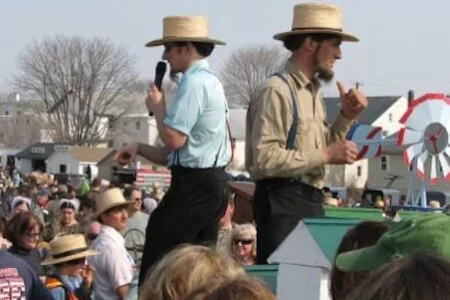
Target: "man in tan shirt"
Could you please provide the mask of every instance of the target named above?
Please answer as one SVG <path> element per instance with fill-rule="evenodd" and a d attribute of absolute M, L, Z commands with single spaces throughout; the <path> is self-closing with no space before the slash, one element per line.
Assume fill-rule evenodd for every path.
<path fill-rule="evenodd" d="M 272 253 L 295 227 L 302 218 L 324 215 L 322 189 L 325 164 L 351 164 L 356 160 L 357 148 L 355 143 L 346 140 L 346 136 L 356 118 L 367 106 L 367 99 L 360 91 L 352 89 L 346 92 L 342 84 L 338 82 L 341 101 L 341 113 L 330 127 L 326 120 L 326 107 L 319 93 L 320 86 L 319 79 L 325 82 L 331 81 L 334 75 L 333 68 L 335 61 L 341 58 L 340 46 L 342 41 L 359 41 L 356 37 L 342 32 L 342 15 L 338 5 L 310 4 L 295 5 L 293 26 L 291 31 L 275 35 L 275 39 L 283 41 L 284 46 L 293 53 L 284 69 L 270 78 L 259 88 L 256 100 L 250 103 L 247 115 L 246 166 L 256 183 L 253 208 L 258 231 L 257 246 L 258 263 L 264 264 Z"/>

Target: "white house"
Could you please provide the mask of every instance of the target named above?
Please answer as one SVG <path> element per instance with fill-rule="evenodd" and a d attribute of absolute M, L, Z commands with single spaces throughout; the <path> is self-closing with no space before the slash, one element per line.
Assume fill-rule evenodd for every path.
<path fill-rule="evenodd" d="M 110 137 L 112 141 L 112 147 L 116 149 L 120 148 L 127 144 L 134 142 L 140 142 L 140 143 L 153 145 L 157 142 L 158 136 L 158 132 L 155 118 L 149 116 L 148 112 L 141 114 L 137 114 L 124 116 L 114 122 L 113 129 Z"/>
<path fill-rule="evenodd" d="M 98 176 L 98 170 L 97 163 L 112 152 L 114 149 L 106 148 L 96 148 L 72 146 L 65 145 L 63 146 L 56 147 L 54 152 L 45 160 L 46 164 L 46 169 L 48 173 L 56 173 L 79 174 L 86 174 L 86 171 L 89 165 L 91 169 L 91 178 L 94 178 Z"/>
<path fill-rule="evenodd" d="M 358 119 L 358 123 L 382 127 L 382 136 L 385 137 L 397 132 L 401 127 L 399 121 L 408 108 L 408 99 L 405 97 L 388 96 L 390 97 L 368 97 L 369 105 L 365 111 Z M 368 158 L 357 162 L 351 165 L 333 165 L 328 168 L 328 175 L 325 184 L 329 186 L 351 186 L 359 189 L 363 188 L 369 178 L 369 163 Z M 328 119 L 330 123 L 337 117 L 341 110 L 339 98 L 324 98 L 326 104 L 328 115 Z"/>

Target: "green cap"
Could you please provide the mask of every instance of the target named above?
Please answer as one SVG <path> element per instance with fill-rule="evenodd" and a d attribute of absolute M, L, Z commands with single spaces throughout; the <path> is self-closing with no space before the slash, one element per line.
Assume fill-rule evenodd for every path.
<path fill-rule="evenodd" d="M 445 257 L 450 257 L 450 216 L 443 214 L 425 214 L 422 216 L 415 216 L 412 218 L 404 220 L 392 226 L 390 230 L 383 234 L 376 245 L 369 247 L 343 253 L 339 254 L 336 258 L 336 267 L 343 271 L 348 272 L 369 271 L 375 269 L 388 262 L 405 256 L 415 251 L 419 250 L 430 251 Z"/>

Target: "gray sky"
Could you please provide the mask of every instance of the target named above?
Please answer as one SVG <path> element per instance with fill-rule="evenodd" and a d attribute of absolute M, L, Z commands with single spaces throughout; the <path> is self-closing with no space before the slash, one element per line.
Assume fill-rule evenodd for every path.
<path fill-rule="evenodd" d="M 286 0 L 269 1 L 265 0 L 145 0 L 61 0 L 0 0 L 0 25 L 2 29 L 0 35 L 0 86 L 4 92 L 9 90 L 7 81 L 15 71 L 17 56 L 24 47 L 35 39 L 54 34 L 89 36 L 107 36 L 115 43 L 125 45 L 136 57 L 141 76 L 149 78 L 153 76 L 155 66 L 161 55 L 162 47 L 150 49 L 143 46 L 146 42 L 162 35 L 162 18 L 168 15 L 201 14 L 210 17 L 210 37 L 225 40 L 229 45 L 217 48 L 210 59 L 213 71 L 217 72 L 232 50 L 250 44 L 263 44 L 280 43 L 271 39 L 274 34 L 289 30 L 292 22 L 293 7 L 298 1 Z M 383 95 L 406 95 L 408 89 L 414 89 L 417 96 L 426 92 L 450 92 L 450 28 L 449 23 L 450 1 L 440 0 L 417 1 L 397 0 L 380 0 L 376 1 L 360 0 L 337 0 L 333 2 L 342 6 L 344 13 L 344 30 L 359 36 L 361 43 L 345 43 L 342 48 L 344 57 L 337 65 L 335 78 L 343 81 L 348 86 L 357 81 L 362 82 L 362 88 L 368 96 Z M 333 84 L 323 90 L 327 96 L 337 95 L 337 90 Z"/>

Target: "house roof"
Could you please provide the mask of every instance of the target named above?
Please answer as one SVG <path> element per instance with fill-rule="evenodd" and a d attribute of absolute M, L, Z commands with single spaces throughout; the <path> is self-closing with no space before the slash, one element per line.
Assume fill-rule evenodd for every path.
<path fill-rule="evenodd" d="M 71 144 L 65 143 L 36 143 L 23 150 L 15 155 L 17 159 L 18 158 L 22 158 L 38 160 L 44 160 L 51 156 L 54 152 L 55 151 L 55 147 L 62 146 L 68 146 Z"/>
<path fill-rule="evenodd" d="M 102 148 L 82 147 L 71 147 L 68 152 L 71 156 L 79 161 L 84 162 L 94 162 L 96 163 L 100 161 L 108 155 L 114 150 L 110 148 Z"/>
<path fill-rule="evenodd" d="M 358 122 L 364 124 L 372 124 L 391 106 L 399 99 L 402 97 L 400 96 L 378 96 L 374 97 L 368 97 L 368 108 L 362 113 L 358 119 Z M 325 97 L 324 100 L 326 105 L 327 111 L 328 121 L 330 122 L 334 121 L 339 114 L 341 109 L 341 103 L 340 98 L 336 97 Z"/>
<path fill-rule="evenodd" d="M 231 134 L 232 137 L 238 140 L 245 140 L 246 114 L 247 110 L 245 109 L 230 109 L 229 112 L 229 122 L 230 126 Z"/>

